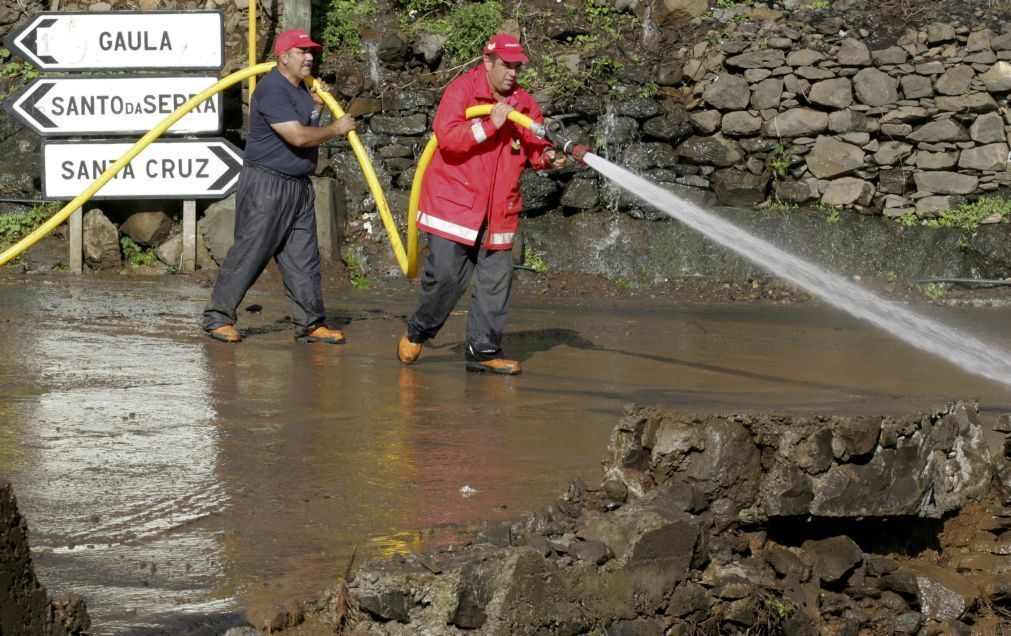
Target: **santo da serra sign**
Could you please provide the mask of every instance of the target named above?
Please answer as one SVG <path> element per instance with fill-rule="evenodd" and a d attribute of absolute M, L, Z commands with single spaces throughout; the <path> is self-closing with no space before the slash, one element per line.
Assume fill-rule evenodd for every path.
<path fill-rule="evenodd" d="M 216 83 L 218 78 L 211 76 L 91 76 L 58 77 L 48 76 L 36 79 L 4 102 L 5 109 L 26 126 L 43 136 L 69 136 L 89 134 L 141 135 L 152 129 L 191 97 Z M 221 97 L 217 94 L 196 107 L 169 128 L 168 134 L 217 133 L 221 128 Z"/>
<path fill-rule="evenodd" d="M 93 199 L 196 198 L 222 198 L 234 191 L 242 165 L 242 152 L 225 140 L 218 138 L 160 140 L 150 144 L 103 186 Z M 44 198 L 48 200 L 68 200 L 77 196 L 131 148 L 132 143 L 115 140 L 62 140 L 43 142 L 42 149 L 44 171 L 42 181 Z"/>
<path fill-rule="evenodd" d="M 41 12 L 5 38 L 4 46 L 42 71 L 147 70 L 169 70 L 173 69 L 218 70 L 224 65 L 223 34 L 223 17 L 220 11 L 124 11 L 120 12 Z"/>

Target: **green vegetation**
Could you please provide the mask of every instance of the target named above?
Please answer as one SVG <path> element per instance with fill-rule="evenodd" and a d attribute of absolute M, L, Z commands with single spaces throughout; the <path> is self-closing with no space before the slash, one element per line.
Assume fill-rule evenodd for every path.
<path fill-rule="evenodd" d="M 40 225 L 54 213 L 56 208 L 56 204 L 46 203 L 35 207 L 25 212 L 17 212 L 0 214 L 0 248 L 5 248 L 19 241 Z"/>
<path fill-rule="evenodd" d="M 942 283 L 933 282 L 925 284 L 922 289 L 924 294 L 929 298 L 933 300 L 938 300 L 944 297 L 946 290 L 946 286 Z"/>
<path fill-rule="evenodd" d="M 408 18 L 411 22 L 404 26 L 423 29 L 444 35 L 448 38 L 444 45 L 446 51 L 453 60 L 460 62 L 472 59 L 480 55 L 484 43 L 499 30 L 504 17 L 502 5 L 496 0 L 487 0 L 483 2 L 471 2 L 451 3 L 432 0 L 408 0 Z M 444 13 L 439 17 L 433 17 L 439 13 Z"/>
<path fill-rule="evenodd" d="M 155 264 L 156 258 L 153 248 L 144 248 L 135 243 L 129 236 L 124 236 L 120 239 L 120 243 L 125 261 L 132 266 L 151 266 Z"/>
<path fill-rule="evenodd" d="M 790 155 L 785 146 L 781 143 L 776 143 L 767 158 L 767 164 L 774 178 L 778 181 L 786 177 L 790 164 Z"/>
<path fill-rule="evenodd" d="M 358 52 L 362 46 L 358 29 L 358 20 L 374 14 L 379 10 L 374 0 L 331 0 L 325 15 L 325 22 L 322 35 L 322 43 L 326 50 L 332 52 L 343 51 Z"/>
<path fill-rule="evenodd" d="M 617 37 L 619 31 L 620 25 L 621 12 L 611 4 L 597 0 L 587 0 L 585 7 L 585 15 L 590 24 L 598 31 L 612 37 Z"/>
<path fill-rule="evenodd" d="M 784 201 L 776 197 L 774 197 L 768 201 L 768 205 L 766 207 L 769 211 L 777 213 L 787 213 L 797 209 L 798 208 L 797 204 Z"/>
<path fill-rule="evenodd" d="M 897 218 L 896 222 L 906 227 L 911 227 L 917 225 L 934 228 L 958 228 L 968 235 L 976 232 L 984 219 L 997 218 L 1000 223 L 1008 223 L 1011 215 L 1011 200 L 996 196 L 983 196 L 974 202 L 961 205 L 945 210 L 940 211 L 937 218 L 920 219 L 917 215 L 910 213 Z"/>
<path fill-rule="evenodd" d="M 812 0 L 808 6 L 808 8 L 815 10 L 826 10 L 830 8 L 831 4 L 830 0 Z"/>
<path fill-rule="evenodd" d="M 357 289 L 365 290 L 370 287 L 369 281 L 364 271 L 364 264 L 358 252 L 354 250 L 348 250 L 344 255 L 344 259 L 351 284 Z"/>
<path fill-rule="evenodd" d="M 650 82 L 639 89 L 636 94 L 637 97 L 652 99 L 656 98 L 659 94 L 660 90 L 657 84 Z"/>
<path fill-rule="evenodd" d="M 726 9 L 741 7 L 749 7 L 754 6 L 753 0 L 717 0 L 715 5 L 717 8 Z"/>
<path fill-rule="evenodd" d="M 541 255 L 534 251 L 527 249 L 524 256 L 524 265 L 532 269 L 538 273 L 545 273 L 550 269 L 550 265 L 545 261 Z"/>
<path fill-rule="evenodd" d="M 816 210 L 825 216 L 827 223 L 832 224 L 840 222 L 842 209 L 833 205 L 825 205 L 820 203 L 816 206 Z"/>
<path fill-rule="evenodd" d="M 414 19 L 422 18 L 429 14 L 441 12 L 448 12 L 453 9 L 456 3 L 452 0 L 394 0 L 393 4 L 407 13 L 409 18 Z"/>
<path fill-rule="evenodd" d="M 793 604 L 786 600 L 772 596 L 766 596 L 760 602 L 757 609 L 756 634 L 770 635 L 783 633 L 783 624 L 793 613 L 796 609 Z"/>
<path fill-rule="evenodd" d="M 10 50 L 0 47 L 0 79 L 5 80 L 11 88 L 9 92 L 13 93 L 18 87 L 38 77 L 40 73 L 40 71 L 27 62 L 14 59 Z M 0 97 L 4 96 L 3 92 L 0 92 Z"/>
<path fill-rule="evenodd" d="M 464 4 L 451 13 L 447 18 L 449 38 L 445 44 L 446 49 L 453 59 L 460 60 L 469 59 L 480 54 L 485 42 L 498 31 L 503 19 L 503 10 L 500 2 L 490 0 L 485 2 Z"/>
<path fill-rule="evenodd" d="M 526 84 L 525 87 L 536 90 L 543 87 L 553 98 L 563 98 L 577 94 L 586 87 L 586 75 L 573 70 L 559 60 L 552 57 L 545 56 L 541 58 L 541 66 L 540 83 Z"/>

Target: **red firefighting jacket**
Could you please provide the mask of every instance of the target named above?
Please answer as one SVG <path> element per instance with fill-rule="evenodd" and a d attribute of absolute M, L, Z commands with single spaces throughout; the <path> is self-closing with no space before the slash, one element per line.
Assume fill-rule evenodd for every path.
<path fill-rule="evenodd" d="M 488 221 L 483 243 L 487 249 L 499 250 L 511 248 L 522 206 L 518 180 L 528 160 L 536 170 L 548 167 L 543 156 L 550 143 L 535 136 L 527 129 L 509 120 L 498 130 L 488 117 L 465 120 L 465 110 L 471 106 L 496 103 L 484 67 L 480 65 L 449 84 L 439 104 L 433 126 L 439 145 L 425 172 L 419 202 L 417 226 L 425 231 L 462 244 L 474 245 L 482 225 Z M 543 115 L 534 99 L 518 86 L 508 100 L 512 108 L 539 122 Z"/>

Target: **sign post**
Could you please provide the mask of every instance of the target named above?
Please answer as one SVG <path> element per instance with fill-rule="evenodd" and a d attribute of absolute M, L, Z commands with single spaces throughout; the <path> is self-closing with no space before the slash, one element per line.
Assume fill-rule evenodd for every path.
<path fill-rule="evenodd" d="M 5 47 L 44 72 L 119 71 L 204 71 L 205 75 L 132 75 L 40 77 L 4 102 L 4 107 L 17 119 L 43 137 L 65 137 L 100 134 L 117 136 L 140 135 L 149 131 L 191 97 L 214 84 L 218 77 L 206 73 L 224 67 L 224 25 L 221 11 L 42 12 L 3 39 Z M 196 248 L 196 198 L 224 198 L 234 189 L 242 163 L 241 152 L 223 139 L 160 140 L 149 145 L 98 192 L 94 199 L 141 198 L 183 198 L 183 252 L 180 265 L 181 271 L 194 271 Z M 113 140 L 47 142 L 43 144 L 43 197 L 65 201 L 76 197 L 134 144 Z M 222 125 L 221 96 L 215 95 L 175 123 L 166 133 L 180 135 L 220 132 Z M 69 220 L 71 271 L 83 272 L 82 213 L 79 209 Z"/>

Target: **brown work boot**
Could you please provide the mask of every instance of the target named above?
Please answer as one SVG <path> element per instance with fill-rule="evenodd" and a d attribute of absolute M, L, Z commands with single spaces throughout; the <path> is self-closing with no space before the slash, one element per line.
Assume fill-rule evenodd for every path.
<path fill-rule="evenodd" d="M 484 351 L 477 349 L 472 345 L 468 344 L 465 350 L 465 361 L 467 371 L 476 372 L 489 372 L 507 375 L 517 375 L 521 373 L 521 366 L 519 361 L 506 358 L 500 349 L 496 349 Z"/>
<path fill-rule="evenodd" d="M 236 343 L 241 342 L 242 338 L 238 330 L 232 325 L 225 325 L 206 332 L 209 336 L 217 340 L 228 343 Z"/>
<path fill-rule="evenodd" d="M 410 340 L 406 332 L 400 339 L 397 352 L 398 358 L 404 365 L 413 364 L 419 356 L 424 346 L 420 343 L 415 343 Z"/>
<path fill-rule="evenodd" d="M 313 343 L 321 342 L 331 344 L 343 344 L 346 340 L 344 335 L 341 330 L 330 329 L 323 325 L 320 325 L 295 338 L 300 342 Z"/>
<path fill-rule="evenodd" d="M 490 372 L 498 374 L 511 375 L 517 375 L 522 372 L 520 361 L 503 358 L 497 358 L 485 361 L 469 360 L 466 361 L 466 370 L 472 372 Z"/>

